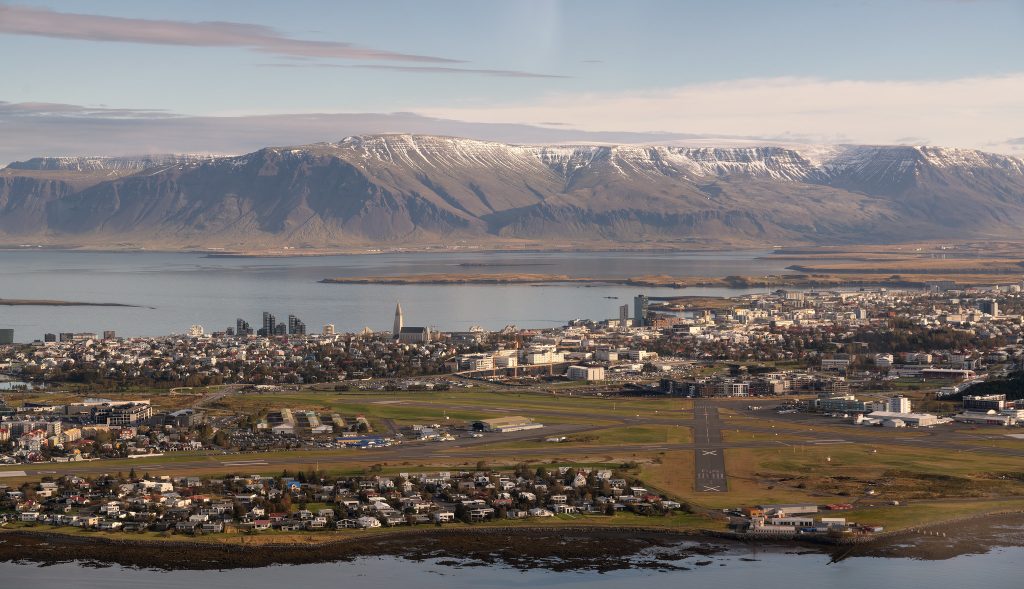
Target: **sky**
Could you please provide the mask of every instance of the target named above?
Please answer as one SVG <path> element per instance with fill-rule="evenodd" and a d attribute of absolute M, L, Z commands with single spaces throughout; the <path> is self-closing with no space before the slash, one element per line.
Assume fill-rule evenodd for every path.
<path fill-rule="evenodd" d="M 238 153 L 264 146 L 339 140 L 346 135 L 380 132 L 435 133 L 523 143 L 586 142 L 816 144 L 827 143 L 928 144 L 1024 155 L 1024 0 L 722 0 L 701 2 L 678 0 L 506 0 L 401 0 L 179 1 L 162 3 L 114 0 L 0 2 L 0 55 L 4 56 L 4 82 L 0 87 L 0 163 L 42 155 L 116 155 L 176 152 Z"/>

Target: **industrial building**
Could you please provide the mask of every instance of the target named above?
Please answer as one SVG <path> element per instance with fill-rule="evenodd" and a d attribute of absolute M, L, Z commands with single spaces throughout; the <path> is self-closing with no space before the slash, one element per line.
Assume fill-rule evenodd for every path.
<path fill-rule="evenodd" d="M 605 379 L 605 369 L 601 367 L 581 366 L 575 365 L 569 367 L 566 373 L 566 377 L 571 380 L 600 381 Z"/>
<path fill-rule="evenodd" d="M 543 425 L 535 422 L 531 419 L 520 416 L 509 416 L 505 417 L 482 420 L 473 423 L 473 429 L 481 431 L 505 433 L 543 428 Z"/>
<path fill-rule="evenodd" d="M 966 412 L 975 412 L 984 413 L 992 410 L 998 412 L 1008 409 L 1013 409 L 1015 405 L 1014 401 L 1006 401 L 1006 394 L 990 394 L 988 395 L 966 395 L 962 397 L 962 409 Z"/>
<path fill-rule="evenodd" d="M 988 425 L 1009 426 L 1016 425 L 1018 421 L 1015 415 L 997 413 L 997 412 L 991 409 L 985 412 L 977 411 L 966 411 L 954 416 L 954 420 L 958 422 L 971 424 Z"/>
<path fill-rule="evenodd" d="M 903 426 L 920 427 L 926 427 L 948 422 L 948 421 L 931 414 L 917 413 L 902 413 L 887 411 L 875 411 L 865 415 L 859 416 L 855 422 L 862 425 L 880 425 L 885 426 L 887 421 L 890 422 L 889 427 L 899 427 Z"/>

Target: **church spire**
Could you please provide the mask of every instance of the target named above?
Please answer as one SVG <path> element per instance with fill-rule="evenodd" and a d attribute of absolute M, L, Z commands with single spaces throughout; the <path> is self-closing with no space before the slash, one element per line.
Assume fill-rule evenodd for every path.
<path fill-rule="evenodd" d="M 399 301 L 396 305 L 393 328 L 393 337 L 398 338 L 401 332 L 403 325 L 403 315 L 401 306 Z"/>

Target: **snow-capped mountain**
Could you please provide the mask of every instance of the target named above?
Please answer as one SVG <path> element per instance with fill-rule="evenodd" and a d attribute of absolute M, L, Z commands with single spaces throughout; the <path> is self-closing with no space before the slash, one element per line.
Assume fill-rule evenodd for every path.
<path fill-rule="evenodd" d="M 544 242 L 670 242 L 708 240 L 723 242 L 868 242 L 993 236 L 1016 237 L 1024 223 L 1024 160 L 971 150 L 901 146 L 751 147 L 717 148 L 644 145 L 524 146 L 439 136 L 371 135 L 306 146 L 264 149 L 238 157 L 154 156 L 135 158 L 42 158 L 13 164 L 0 172 L 0 239 L 23 242 L 27 236 L 63 243 L 131 242 L 160 245 L 218 246 L 407 244 L 528 240 Z"/>
<path fill-rule="evenodd" d="M 19 162 L 13 162 L 6 168 L 12 170 L 62 171 L 79 172 L 135 172 L 158 166 L 165 165 L 196 162 L 212 159 L 212 156 L 187 154 L 165 154 L 133 157 L 91 157 L 83 156 L 61 157 L 41 157 Z"/>

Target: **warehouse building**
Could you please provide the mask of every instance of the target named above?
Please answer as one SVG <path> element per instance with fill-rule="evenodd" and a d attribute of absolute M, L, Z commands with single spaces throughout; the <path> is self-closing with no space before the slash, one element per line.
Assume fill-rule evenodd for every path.
<path fill-rule="evenodd" d="M 592 367 L 575 365 L 569 367 L 566 374 L 566 377 L 571 380 L 575 380 L 596 381 L 605 380 L 605 369 L 602 367 Z"/>
<path fill-rule="evenodd" d="M 948 422 L 948 421 L 931 414 L 917 413 L 905 413 L 886 411 L 875 411 L 865 415 L 857 423 L 864 425 L 886 425 L 887 420 L 893 422 L 890 426 L 900 427 L 899 422 L 906 426 L 919 427 L 926 427 Z"/>
<path fill-rule="evenodd" d="M 1016 415 L 996 413 L 993 409 L 986 412 L 976 411 L 965 411 L 960 414 L 954 416 L 954 420 L 958 422 L 964 423 L 986 425 L 1011 426 L 1017 424 L 1017 420 Z"/>
<path fill-rule="evenodd" d="M 473 423 L 473 430 L 482 431 L 504 433 L 543 428 L 543 425 L 535 422 L 531 419 L 520 416 L 509 416 L 506 417 L 482 420 Z"/>

